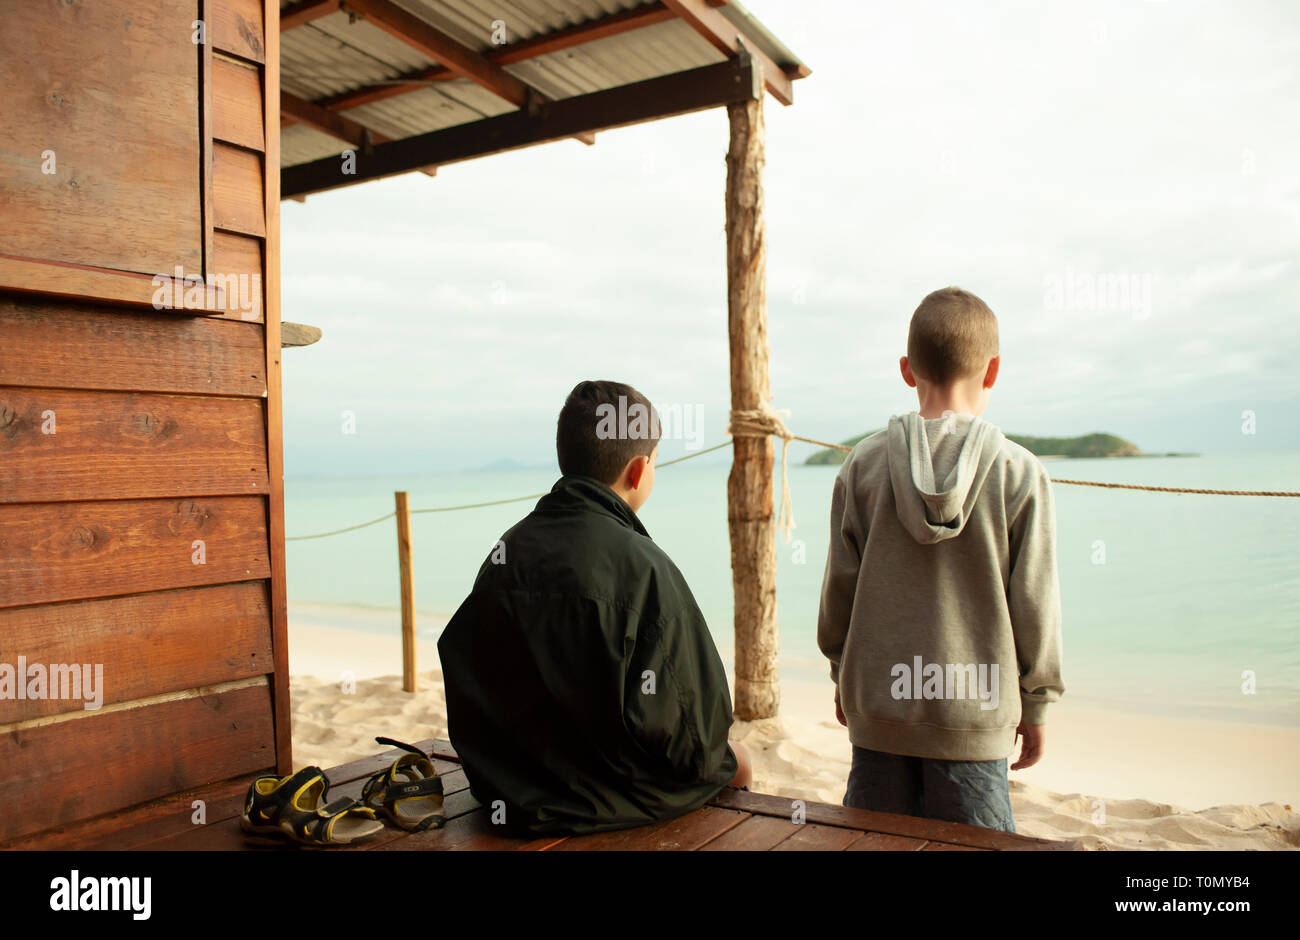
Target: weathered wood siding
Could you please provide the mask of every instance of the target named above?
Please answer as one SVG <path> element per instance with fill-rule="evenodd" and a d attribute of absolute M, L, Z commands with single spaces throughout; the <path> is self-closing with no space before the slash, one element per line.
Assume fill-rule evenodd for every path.
<path fill-rule="evenodd" d="M 0 112 L 7 139 L 0 156 L 0 444 L 0 807 L 0 842 L 81 821 L 196 786 L 290 766 L 284 572 L 278 297 L 278 4 L 273 0 L 109 0 L 72 4 L 0 0 Z M 179 266 L 187 277 L 220 276 L 221 300 L 184 311 L 153 308 L 154 275 L 172 276 Z M 30 666 L 78 666 L 77 680 L 102 672 L 102 686 L 77 688 L 71 670 L 50 670 L 41 697 L 21 698 L 3 684 L 5 664 L 14 678 L 20 657 Z M 207 43 L 194 43 L 195 20 L 204 22 Z"/>

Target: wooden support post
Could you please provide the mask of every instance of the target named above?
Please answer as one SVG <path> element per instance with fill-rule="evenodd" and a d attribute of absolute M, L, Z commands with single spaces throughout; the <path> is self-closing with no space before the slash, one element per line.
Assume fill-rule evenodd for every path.
<path fill-rule="evenodd" d="M 411 559 L 410 517 L 407 492 L 398 490 L 395 494 L 396 505 L 402 622 L 403 678 L 403 691 L 414 693 L 416 689 L 415 611 Z"/>
<path fill-rule="evenodd" d="M 743 436 L 734 438 L 733 465 L 728 482 L 728 511 L 734 595 L 735 672 L 735 716 L 744 721 L 776 716 L 779 707 L 775 524 L 773 498 L 773 444 L 770 437 Z M 761 90 L 754 99 L 729 104 L 730 145 L 727 158 L 726 221 L 731 410 L 757 410 L 769 404 L 770 394 L 765 272 L 766 254 L 761 178 L 764 161 L 764 128 Z"/>

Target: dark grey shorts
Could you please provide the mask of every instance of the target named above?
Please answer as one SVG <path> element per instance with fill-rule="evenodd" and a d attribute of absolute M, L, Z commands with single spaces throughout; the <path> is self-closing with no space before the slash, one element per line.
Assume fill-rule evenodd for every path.
<path fill-rule="evenodd" d="M 869 750 L 854 746 L 851 769 L 843 805 L 849 807 L 965 823 L 1008 832 L 1016 832 L 1009 795 L 1007 759 L 988 761 L 954 761 L 904 756 Z"/>

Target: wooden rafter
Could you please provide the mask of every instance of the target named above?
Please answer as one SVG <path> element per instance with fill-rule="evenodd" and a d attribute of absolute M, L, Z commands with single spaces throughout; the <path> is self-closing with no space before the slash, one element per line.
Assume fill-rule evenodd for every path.
<path fill-rule="evenodd" d="M 524 61 L 597 40 L 671 20 L 676 17 L 663 3 L 657 0 L 652 3 L 596 18 L 582 23 L 490 49 L 483 53 L 484 58 L 498 65 L 506 65 Z M 434 65 L 408 72 L 388 82 L 369 85 L 318 100 L 318 104 L 331 110 L 345 110 L 426 88 L 429 82 L 458 78 L 454 71 L 442 65 Z"/>
<path fill-rule="evenodd" d="M 306 125 L 359 148 L 366 148 L 374 144 L 386 142 L 392 138 L 373 130 L 346 116 L 324 108 L 286 92 L 281 92 L 281 114 L 294 122 Z"/>
<path fill-rule="evenodd" d="M 503 71 L 501 67 L 608 37 L 681 17 L 730 58 L 744 51 L 753 56 L 762 71 L 765 86 L 784 104 L 792 101 L 791 79 L 803 76 L 808 70 L 785 72 L 714 8 L 726 5 L 727 0 L 659 0 L 478 53 L 387 0 L 300 0 L 283 11 L 282 31 L 343 9 L 369 19 L 375 25 L 441 63 L 414 70 L 392 80 L 347 91 L 309 103 L 298 98 L 294 109 L 285 108 L 286 122 L 299 121 L 361 147 L 363 127 L 355 121 L 340 125 L 329 120 L 328 115 L 427 88 L 430 82 L 466 77 L 522 108 L 546 100 L 538 91 Z M 594 144 L 594 131 L 572 135 L 587 145 Z M 371 143 L 385 142 L 386 138 L 371 131 Z M 312 108 L 313 120 L 298 117 Z"/>
<path fill-rule="evenodd" d="M 751 40 L 747 39 L 740 30 L 718 11 L 710 0 L 664 0 L 667 7 L 677 16 L 686 22 L 717 49 L 729 57 L 739 54 L 742 44 L 750 52 L 761 67 L 765 86 L 779 102 L 785 105 L 793 104 L 793 87 L 791 79 L 778 65 Z"/>
<path fill-rule="evenodd" d="M 363 15 L 367 21 L 440 63 L 456 74 L 472 81 L 519 108 L 526 108 L 531 100 L 537 100 L 541 97 L 523 81 L 506 72 L 500 66 L 388 0 L 346 0 L 348 11 Z"/>
<path fill-rule="evenodd" d="M 339 11 L 340 7 L 340 0 L 298 0 L 300 1 L 280 10 L 280 31 L 283 32 L 291 28 L 305 24 Z"/>
<path fill-rule="evenodd" d="M 323 334 L 321 328 L 311 325 L 281 321 L 281 348 L 308 346 L 318 342 Z"/>
<path fill-rule="evenodd" d="M 743 55 L 721 63 L 675 73 L 640 82 L 547 103 L 535 115 L 524 109 L 374 146 L 369 154 L 358 154 L 354 173 L 341 174 L 338 157 L 329 157 L 282 169 L 282 191 L 286 199 L 403 173 L 427 164 L 441 165 L 605 129 L 648 121 L 753 98 L 761 94 L 761 76 L 753 59 Z"/>
<path fill-rule="evenodd" d="M 320 99 L 316 103 L 325 108 L 334 111 L 345 110 L 384 100 L 426 88 L 429 82 L 453 79 L 458 76 L 445 66 L 435 65 L 426 67 L 406 73 L 385 83 L 368 85 Z"/>
<path fill-rule="evenodd" d="M 281 91 L 281 123 L 299 123 L 325 133 L 364 151 L 376 144 L 386 143 L 393 138 L 371 129 L 348 117 L 322 108 L 315 104 Z M 430 165 L 416 168 L 430 177 L 436 175 L 436 166 Z"/>

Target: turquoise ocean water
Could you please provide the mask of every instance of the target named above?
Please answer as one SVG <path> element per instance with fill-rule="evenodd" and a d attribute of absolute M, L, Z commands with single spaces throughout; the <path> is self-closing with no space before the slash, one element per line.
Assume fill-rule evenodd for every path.
<path fill-rule="evenodd" d="M 1056 484 L 1066 695 L 1082 704 L 1191 717 L 1300 726 L 1300 499 L 1161 494 Z M 731 578 L 726 516 L 727 465 L 710 456 L 660 470 L 652 497 L 640 513 L 647 530 L 684 571 L 727 662 L 732 648 Z M 395 630 L 398 589 L 395 524 L 391 521 L 326 539 L 287 543 L 289 602 L 312 604 L 312 621 L 364 631 Z M 413 509 L 488 501 L 549 490 L 559 473 L 521 471 L 362 478 L 291 478 L 286 481 L 286 531 L 291 536 L 329 531 L 392 511 L 394 490 L 407 489 Z M 829 529 L 829 501 L 836 467 L 791 466 L 790 482 L 797 525 L 791 545 L 778 539 L 778 605 L 783 676 L 814 681 L 827 677 L 816 643 L 816 617 Z M 532 508 L 531 500 L 503 506 L 413 516 L 413 552 L 417 610 L 443 618 L 455 611 L 499 535 Z M 1300 490 L 1300 451 L 1187 457 L 1047 461 L 1052 477 L 1206 488 Z M 1254 695 L 1242 692 L 1245 672 L 1254 675 Z M 340 609 L 345 605 L 372 608 L 367 616 Z"/>

